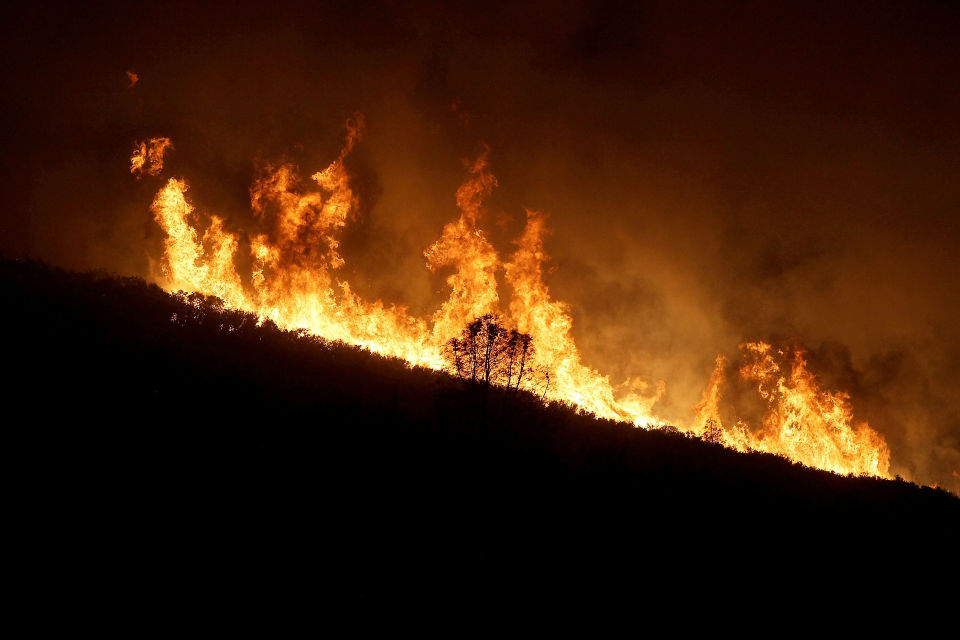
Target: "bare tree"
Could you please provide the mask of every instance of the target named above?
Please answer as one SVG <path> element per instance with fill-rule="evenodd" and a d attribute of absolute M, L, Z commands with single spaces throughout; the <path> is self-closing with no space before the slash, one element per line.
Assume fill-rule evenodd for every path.
<path fill-rule="evenodd" d="M 451 372 L 461 379 L 465 379 L 470 376 L 470 360 L 468 350 L 464 342 L 458 338 L 453 338 L 445 344 L 443 354 L 446 361 L 447 365 Z"/>
<path fill-rule="evenodd" d="M 486 385 L 499 384 L 518 390 L 529 373 L 529 365 L 533 352 L 532 337 L 514 329 L 508 330 L 499 316 L 492 314 L 486 314 L 470 322 L 457 337 L 447 342 L 443 351 L 449 371 L 461 378 Z"/>
<path fill-rule="evenodd" d="M 707 420 L 704 426 L 704 430 L 701 436 L 704 441 L 720 444 L 722 444 L 724 440 L 724 432 L 722 426 L 715 420 L 711 418 Z"/>
<path fill-rule="evenodd" d="M 545 402 L 547 393 L 549 388 L 550 378 L 550 373 L 548 370 L 544 372 L 544 377 L 545 381 L 542 395 L 541 396 L 541 402 Z"/>
<path fill-rule="evenodd" d="M 505 384 L 507 388 L 519 389 L 528 370 L 528 362 L 533 354 L 532 337 L 528 334 L 520 333 L 515 329 L 511 329 L 506 339 L 504 358 L 505 376 Z"/>

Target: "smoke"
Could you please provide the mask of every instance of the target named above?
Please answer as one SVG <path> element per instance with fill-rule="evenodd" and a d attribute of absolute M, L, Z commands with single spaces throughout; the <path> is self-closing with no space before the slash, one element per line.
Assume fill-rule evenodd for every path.
<path fill-rule="evenodd" d="M 197 209 L 221 216 L 227 229 L 251 229 L 250 185 L 259 165 L 289 160 L 308 175 L 336 159 L 345 121 L 355 110 L 367 116 L 366 137 L 346 161 L 361 215 L 346 228 L 340 248 L 344 275 L 361 297 L 406 304 L 417 317 L 435 312 L 444 275 L 426 269 L 423 254 L 457 212 L 455 195 L 467 172 L 461 162 L 489 144 L 489 168 L 499 182 L 479 223 L 503 257 L 524 226 L 526 209 L 550 212 L 552 271 L 545 276 L 553 296 L 570 304 L 576 341 L 586 363 L 608 374 L 616 385 L 630 377 L 667 385 L 654 411 L 668 421 L 689 422 L 719 353 L 735 359 L 738 345 L 749 340 L 783 340 L 805 344 L 826 388 L 849 390 L 856 420 L 866 420 L 889 440 L 894 473 L 960 490 L 960 337 L 956 329 L 960 300 L 957 258 L 960 152 L 958 53 L 949 40 L 960 20 L 949 6 L 891 2 L 873 7 L 869 18 L 838 7 L 654 3 L 621 8 L 612 4 L 470 5 L 454 11 L 412 3 L 381 5 L 286 3 L 221 10 L 184 4 L 154 8 L 117 5 L 92 9 L 21 7 L 3 28 L 6 133 L 1 251 L 83 269 L 100 268 L 146 276 L 163 240 L 148 212 L 159 178 L 129 179 L 129 150 L 140 140 L 169 136 L 177 151 L 165 159 L 164 175 L 186 177 Z"/>

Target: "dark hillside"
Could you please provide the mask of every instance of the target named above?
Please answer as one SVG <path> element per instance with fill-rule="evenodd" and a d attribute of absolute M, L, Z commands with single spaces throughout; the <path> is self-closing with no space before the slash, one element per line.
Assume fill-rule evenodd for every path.
<path fill-rule="evenodd" d="M 841 477 L 808 469 L 769 455 L 742 455 L 667 431 L 646 432 L 540 403 L 524 393 L 483 390 L 356 349 L 280 330 L 198 296 L 171 296 L 141 280 L 65 272 L 35 263 L 3 262 L 0 266 L 0 297 L 3 301 L 5 438 L 17 558 L 30 566 L 31 581 L 55 578 L 68 589 L 95 589 L 103 581 L 119 587 L 148 584 L 199 593 L 211 585 L 277 584 L 308 600 L 333 587 L 346 599 L 384 592 L 410 594 L 422 584 L 442 593 L 455 584 L 490 585 L 498 591 L 528 588 L 516 575 L 603 575 L 606 582 L 676 584 L 721 568 L 799 576 L 827 566 L 840 582 L 896 570 L 948 571 L 940 562 L 956 553 L 960 500 L 948 493 L 899 481 Z"/>

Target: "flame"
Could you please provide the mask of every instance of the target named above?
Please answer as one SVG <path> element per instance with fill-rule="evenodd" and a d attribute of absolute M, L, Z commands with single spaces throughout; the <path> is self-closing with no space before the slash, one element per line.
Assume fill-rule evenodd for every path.
<path fill-rule="evenodd" d="M 551 299 L 548 288 L 543 279 L 543 263 L 548 259 L 542 244 L 546 230 L 546 216 L 539 212 L 528 210 L 525 230 L 516 242 L 518 248 L 504 267 L 506 280 L 513 287 L 513 298 L 510 304 L 510 313 L 519 330 L 532 336 L 537 350 L 536 362 L 547 370 L 553 383 L 552 389 L 548 389 L 547 397 L 571 402 L 601 417 L 630 421 L 639 426 L 658 426 L 663 424 L 650 414 L 651 406 L 660 396 L 646 397 L 634 392 L 617 401 L 608 378 L 581 363 L 580 356 L 572 336 L 572 319 L 565 304 Z"/>
<path fill-rule="evenodd" d="M 258 229 L 247 233 L 253 267 L 246 279 L 235 268 L 241 232 L 228 230 L 223 218 L 213 215 L 199 216 L 187 197 L 187 181 L 171 177 L 155 198 L 150 210 L 166 235 L 164 255 L 153 277 L 168 291 L 198 292 L 221 298 L 226 306 L 249 311 L 286 329 L 303 329 L 326 339 L 342 341 L 419 366 L 442 370 L 444 345 L 470 321 L 486 314 L 499 314 L 516 329 L 533 337 L 536 393 L 544 398 L 571 404 L 600 417 L 622 420 L 647 429 L 666 426 L 652 411 L 666 387 L 632 378 L 615 390 L 608 377 L 584 364 L 572 335 L 573 322 L 567 305 L 552 298 L 544 279 L 546 214 L 528 209 L 524 229 L 515 242 L 515 250 L 504 263 L 481 228 L 485 200 L 498 184 L 489 167 L 487 148 L 469 164 L 467 181 L 456 191 L 457 218 L 443 226 L 439 238 L 424 251 L 427 268 L 435 272 L 447 271 L 448 298 L 427 318 L 412 317 L 404 306 L 364 300 L 337 274 L 345 259 L 339 253 L 339 235 L 355 215 L 359 203 L 343 162 L 363 135 L 364 121 L 359 114 L 348 120 L 346 141 L 334 162 L 305 181 L 294 163 L 284 162 L 260 166 L 250 191 L 250 201 Z M 823 390 L 807 368 L 802 351 L 776 352 L 765 342 L 741 345 L 747 360 L 739 374 L 755 384 L 769 408 L 758 431 L 741 421 L 724 428 L 719 409 L 727 359 L 720 355 L 701 402 L 695 408 L 696 420 L 683 430 L 741 451 L 763 451 L 779 454 L 810 466 L 842 473 L 889 476 L 889 451 L 883 438 L 865 423 L 854 424 L 847 394 Z M 158 175 L 169 139 L 156 137 L 157 146 L 140 145 L 132 161 L 138 177 L 149 160 L 148 175 Z M 511 293 L 502 304 L 496 278 L 502 272 Z"/>
<path fill-rule="evenodd" d="M 475 318 L 496 310 L 499 300 L 497 290 L 496 273 L 500 266 L 496 250 L 477 226 L 483 200 L 496 186 L 496 179 L 487 169 L 488 148 L 469 167 L 470 177 L 457 191 L 456 199 L 460 214 L 459 218 L 443 227 L 440 238 L 424 252 L 428 268 L 435 271 L 451 265 L 456 269 L 446 280 L 451 290 L 450 295 L 433 316 L 433 337 L 440 344 L 457 335 L 466 324 Z"/>
<path fill-rule="evenodd" d="M 136 86 L 139 80 L 138 74 L 128 69 L 125 73 L 128 81 L 127 88 L 131 89 Z"/>
<path fill-rule="evenodd" d="M 157 137 L 144 142 L 136 143 L 131 158 L 130 172 L 139 179 L 145 174 L 152 176 L 158 176 L 163 170 L 164 155 L 167 149 L 173 149 L 172 141 L 166 137 Z"/>
<path fill-rule="evenodd" d="M 720 356 L 700 403 L 696 408 L 696 421 L 692 431 L 740 451 L 761 451 L 777 454 L 812 467 L 829 470 L 837 473 L 889 477 L 890 453 L 884 438 L 865 422 L 854 423 L 849 395 L 844 392 L 833 392 L 823 389 L 808 368 L 803 351 L 798 349 L 775 349 L 767 342 L 750 342 L 740 346 L 746 360 L 739 372 L 743 380 L 756 383 L 757 391 L 768 407 L 760 429 L 754 432 L 747 423 L 739 420 L 733 428 L 724 429 L 718 406 L 725 377 L 726 359 Z"/>

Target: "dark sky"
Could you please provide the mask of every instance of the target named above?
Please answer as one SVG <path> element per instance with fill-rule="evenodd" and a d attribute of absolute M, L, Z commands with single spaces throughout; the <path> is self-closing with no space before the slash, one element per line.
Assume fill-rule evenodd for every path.
<path fill-rule="evenodd" d="M 524 207 L 550 212 L 554 233 L 548 244 L 556 268 L 548 281 L 557 297 L 570 302 L 585 359 L 618 381 L 631 374 L 666 381 L 668 394 L 659 409 L 670 419 L 687 420 L 718 352 L 733 354 L 744 339 L 788 339 L 805 343 L 825 380 L 852 391 L 856 413 L 886 435 L 894 452 L 894 471 L 960 488 L 960 337 L 960 267 L 960 5 L 954 2 L 692 3 L 459 3 L 456 10 L 415 3 L 234 3 L 198 8 L 192 3 L 94 3 L 6 8 L 3 23 L 3 192 L 0 249 L 5 255 L 31 255 L 65 266 L 146 275 L 148 257 L 160 238 L 147 210 L 160 179 L 134 181 L 126 170 L 133 141 L 160 134 L 175 141 L 168 169 L 188 179 L 195 202 L 241 229 L 249 223 L 248 188 L 256 159 L 293 158 L 307 171 L 317 171 L 336 156 L 345 118 L 356 110 L 367 116 L 367 136 L 350 161 L 364 209 L 343 242 L 348 274 L 360 293 L 429 310 L 437 301 L 438 278 L 425 270 L 421 253 L 455 212 L 453 194 L 465 175 L 462 161 L 487 144 L 500 187 L 490 203 L 489 232 L 504 253 L 522 224 Z M 125 88 L 128 68 L 141 76 L 136 88 Z"/>

